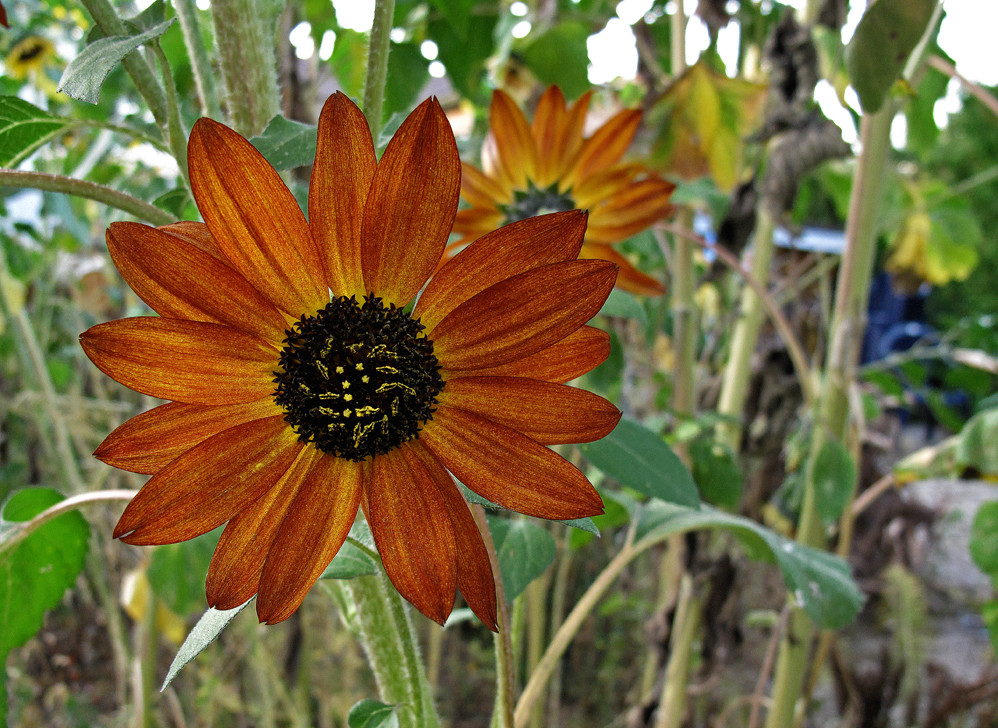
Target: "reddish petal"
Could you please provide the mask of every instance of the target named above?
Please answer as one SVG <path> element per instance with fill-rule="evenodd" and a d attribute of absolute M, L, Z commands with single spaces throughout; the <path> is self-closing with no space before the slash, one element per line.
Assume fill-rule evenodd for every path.
<path fill-rule="evenodd" d="M 144 545 L 174 543 L 190 539 L 207 532 L 226 522 L 263 495 L 282 478 L 303 447 L 281 415 L 250 422 L 223 431 L 183 454 L 151 478 L 126 508 L 114 531 L 114 537 L 131 544 Z"/>
<path fill-rule="evenodd" d="M 510 224 L 484 235 L 442 266 L 427 286 L 412 312 L 432 332 L 435 325 L 460 304 L 495 284 L 517 275 L 546 264 L 574 260 L 581 249 L 586 227 L 587 213 L 576 210 L 529 218 Z"/>
<path fill-rule="evenodd" d="M 535 183 L 540 188 L 546 188 L 554 182 L 562 170 L 558 168 L 559 158 L 554 152 L 561 141 L 561 134 L 566 112 L 565 96 L 557 86 L 550 86 L 539 100 L 532 122 L 531 129 L 538 155 Z"/>
<path fill-rule="evenodd" d="M 263 568 L 256 610 L 261 621 L 271 624 L 284 620 L 296 611 L 308 592 L 342 546 L 356 517 L 361 495 L 365 468 L 363 464 L 323 455 L 315 463 L 284 517 Z"/>
<path fill-rule="evenodd" d="M 546 447 L 519 432 L 467 411 L 452 407 L 440 407 L 421 432 L 420 440 L 466 486 L 483 497 L 506 508 L 532 516 L 563 521 L 603 513 L 602 500 L 583 474 L 570 463 Z"/>
<path fill-rule="evenodd" d="M 365 286 L 388 303 L 404 306 L 412 299 L 436 268 L 453 224 L 458 202 L 461 173 L 459 157 L 451 128 L 438 102 L 432 97 L 411 113 L 389 143 L 378 165 L 364 212 L 362 239 L 362 258 Z"/>
<path fill-rule="evenodd" d="M 577 153 L 566 176 L 567 181 L 571 185 L 578 183 L 620 161 L 633 140 L 641 120 L 642 114 L 640 110 L 626 110 L 617 114 L 601 127 L 590 137 L 586 139 Z"/>
<path fill-rule="evenodd" d="M 615 283 L 616 266 L 602 261 L 580 260 L 552 264 L 536 268 L 492 286 L 455 308 L 431 332 L 436 354 L 445 370 L 464 370 L 495 366 L 534 354 L 578 329 L 598 312 Z"/>
<path fill-rule="evenodd" d="M 258 592 L 264 565 L 276 534 L 305 478 L 321 455 L 315 448 L 303 448 L 295 461 L 280 480 L 263 495 L 232 518 L 226 526 L 217 545 L 209 567 L 206 582 L 206 595 L 209 606 L 221 610 L 234 608 L 244 603 Z"/>
<path fill-rule="evenodd" d="M 610 353 L 610 338 L 608 332 L 589 326 L 584 326 L 563 339 L 532 355 L 510 362 L 491 367 L 486 367 L 474 370 L 475 376 L 510 376 L 523 377 L 559 383 L 565 383 L 590 371 L 605 361 Z"/>
<path fill-rule="evenodd" d="M 638 295 L 656 296 L 664 293 L 666 289 L 663 283 L 637 269 L 625 258 L 609 245 L 591 245 L 587 244 L 583 246 L 581 257 L 586 258 L 594 258 L 608 261 L 617 265 L 619 269 L 616 285 L 619 288 Z"/>
<path fill-rule="evenodd" d="M 253 333 L 278 345 L 284 337 L 286 322 L 281 313 L 231 267 L 180 237 L 137 223 L 117 222 L 111 224 L 106 235 L 108 248 L 115 265 L 127 283 L 151 308 L 162 316 L 225 324 Z"/>
<path fill-rule="evenodd" d="M 510 189 L 504 187 L 495 180 L 469 164 L 462 163 L 461 196 L 473 207 L 491 208 L 494 212 L 497 204 L 510 202 L 512 197 Z"/>
<path fill-rule="evenodd" d="M 274 169 L 248 141 L 222 124 L 204 118 L 198 120 L 192 129 L 188 148 L 189 170 L 192 190 L 199 209 L 215 241 L 235 268 L 274 305 L 296 318 L 304 313 L 310 314 L 328 303 L 328 292 L 320 259 L 306 221 L 295 199 Z"/>
<path fill-rule="evenodd" d="M 274 392 L 273 373 L 280 361 L 277 351 L 255 336 L 220 324 L 154 317 L 137 317 L 118 320 L 94 326 L 79 336 L 86 354 L 101 371 L 127 387 L 158 398 L 198 404 L 237 404 L 261 399 Z"/>
<path fill-rule="evenodd" d="M 582 95 L 562 118 L 557 142 L 550 150 L 545 152 L 552 159 L 552 182 L 556 179 L 560 180 L 559 189 L 564 190 L 569 187 L 568 181 L 563 179 L 567 173 L 571 164 L 583 143 L 583 131 L 588 110 L 592 95 L 591 91 Z"/>
<path fill-rule="evenodd" d="M 513 188 L 522 189 L 526 188 L 528 179 L 534 179 L 537 162 L 537 152 L 529 125 L 523 113 L 509 96 L 501 90 L 495 90 L 493 94 L 490 110 L 490 128 L 495 140 L 499 164 Z"/>
<path fill-rule="evenodd" d="M 480 532 L 467 504 L 455 485 L 453 479 L 436 457 L 416 440 L 407 445 L 411 452 L 421 459 L 446 505 L 454 531 L 457 551 L 457 585 L 469 606 L 482 622 L 493 631 L 497 631 L 497 600 L 494 577 L 489 557 Z"/>
<path fill-rule="evenodd" d="M 336 92 L 326 101 L 319 119 L 317 151 L 311 176 L 308 207 L 310 228 L 324 262 L 329 285 L 335 295 L 364 297 L 365 292 L 361 262 L 361 229 L 365 201 L 369 192 L 377 164 L 370 128 L 362 112 L 344 93 Z"/>
<path fill-rule="evenodd" d="M 584 390 L 561 384 L 516 377 L 475 377 L 450 378 L 438 398 L 440 406 L 455 407 L 469 411 L 505 426 L 519 431 L 545 445 L 590 442 L 600 439 L 613 430 L 622 415 L 615 406 L 603 398 Z"/>
<path fill-rule="evenodd" d="M 212 237 L 206 225 L 202 222 L 188 221 L 181 221 L 169 225 L 157 227 L 157 229 L 177 237 L 209 254 L 230 266 L 231 264 Z"/>
<path fill-rule="evenodd" d="M 367 492 L 369 524 L 387 574 L 401 595 L 432 620 L 443 624 L 453 607 L 457 582 L 457 562 L 455 537 L 446 503 L 436 488 L 431 474 L 419 458 L 407 452 L 408 448 L 404 447 L 373 458 L 371 482 Z"/>
<path fill-rule="evenodd" d="M 271 397 L 256 401 L 234 405 L 206 406 L 172 402 L 161 405 L 131 418 L 111 432 L 94 453 L 95 457 L 114 467 L 137 473 L 154 474 L 185 452 L 212 436 L 231 427 L 281 412 Z"/>

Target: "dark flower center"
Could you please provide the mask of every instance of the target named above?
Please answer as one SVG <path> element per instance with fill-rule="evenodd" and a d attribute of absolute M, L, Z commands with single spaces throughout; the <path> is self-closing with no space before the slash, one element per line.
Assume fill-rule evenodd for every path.
<path fill-rule="evenodd" d="M 528 181 L 528 188 L 524 190 L 515 190 L 513 202 L 498 207 L 505 215 L 507 223 L 515 222 L 539 215 L 576 209 L 576 205 L 571 195 L 567 192 L 562 193 L 558 191 L 558 182 L 544 189 L 537 188 L 532 181 Z"/>
<path fill-rule="evenodd" d="M 325 453 L 353 461 L 388 452 L 417 436 L 422 425 L 431 419 L 443 384 L 432 342 L 422 334 L 424 326 L 403 310 L 384 303 L 371 293 L 360 304 L 355 297 L 337 297 L 313 316 L 302 316 L 287 333 L 280 359 L 281 370 L 275 373 L 275 400 L 284 410 L 286 419 L 303 442 L 310 442 Z"/>

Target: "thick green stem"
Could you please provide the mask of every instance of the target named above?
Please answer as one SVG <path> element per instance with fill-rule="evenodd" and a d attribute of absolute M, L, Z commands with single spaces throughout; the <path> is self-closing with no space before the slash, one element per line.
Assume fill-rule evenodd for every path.
<path fill-rule="evenodd" d="M 761 325 L 764 319 L 762 300 L 750 285 L 743 288 L 739 316 L 732 338 L 727 364 L 725 369 L 717 408 L 719 414 L 729 418 L 718 425 L 718 439 L 736 453 L 740 448 L 742 429 L 740 424 L 752 371 L 751 361 Z M 774 246 L 773 237 L 776 220 L 764 204 L 759 210 L 753 239 L 751 277 L 763 286 L 768 282 Z"/>
<path fill-rule="evenodd" d="M 438 728 L 439 722 L 419 655 L 413 628 L 400 596 L 391 585 L 386 576 L 382 574 L 360 577 L 342 582 L 343 588 L 348 592 L 356 606 L 356 618 L 362 641 L 377 682 L 381 699 L 386 703 L 403 706 L 398 712 L 400 728 Z"/>
<path fill-rule="evenodd" d="M 574 560 L 574 552 L 570 547 L 569 529 L 564 528 L 565 532 L 561 540 L 561 546 L 552 588 L 549 630 L 552 635 L 562 623 L 565 613 L 571 567 Z M 548 725 L 558 726 L 560 722 L 562 664 L 559 660 L 553 670 L 548 688 L 547 715 Z M 536 663 L 529 673 L 533 675 Z"/>
<path fill-rule="evenodd" d="M 370 37 L 366 79 L 363 103 L 363 108 L 376 143 L 383 124 L 383 102 L 391 40 L 390 36 L 393 21 L 395 0 L 377 0 Z"/>
<path fill-rule="evenodd" d="M 146 59 L 140 53 L 131 53 L 123 59 L 122 64 L 126 71 L 132 79 L 160 127 L 165 131 L 167 124 L 166 98 L 163 89 Z M 127 35 L 129 31 L 108 0 L 81 0 L 102 32 L 107 36 Z"/>
<path fill-rule="evenodd" d="M 202 37 L 198 16 L 198 11 L 194 0 L 174 0 L 173 3 L 185 41 L 201 106 L 202 115 L 217 119 L 221 118 L 221 111 L 212 78 L 212 69 Z"/>
<path fill-rule="evenodd" d="M 59 175 L 36 172 L 5 169 L 0 169 L 0 187 L 4 186 L 35 189 L 66 194 L 94 200 L 123 211 L 154 225 L 165 225 L 175 222 L 175 218 L 163 210 L 128 194 L 100 184 Z"/>
<path fill-rule="evenodd" d="M 267 0 L 213 0 L 211 4 L 219 59 L 226 90 L 226 102 L 228 117 L 236 131 L 248 138 L 261 133 L 271 119 L 279 113 L 280 106 L 275 49 L 275 15 L 272 3 Z"/>
<path fill-rule="evenodd" d="M 684 724 L 686 700 L 686 693 L 692 649 L 702 621 L 702 606 L 695 594 L 693 579 L 689 573 L 684 573 L 681 582 L 676 614 L 672 628 L 670 647 L 670 655 L 660 698 L 655 728 L 679 728 Z"/>
<path fill-rule="evenodd" d="M 180 119 L 180 111 L 173 74 L 169 62 L 158 41 L 151 44 L 155 54 L 161 66 L 163 77 L 165 81 L 167 100 L 167 138 L 172 153 L 177 162 L 184 183 L 189 187 L 189 176 L 187 160 L 187 136 Z"/>
<path fill-rule="evenodd" d="M 875 250 L 877 218 L 883 186 L 884 170 L 890 146 L 889 132 L 895 111 L 893 104 L 886 104 L 884 109 L 872 115 L 864 115 L 861 124 L 862 153 L 858 161 L 853 186 L 846 232 L 846 242 L 837 283 L 836 305 L 829 336 L 829 350 L 825 376 L 819 398 L 818 409 L 805 479 L 805 488 L 798 530 L 798 541 L 819 548 L 825 545 L 825 535 L 816 502 L 814 462 L 823 443 L 830 438 L 845 442 L 849 434 L 849 387 L 853 380 L 865 323 L 865 316 Z M 766 728 L 791 728 L 802 686 L 814 629 L 802 609 L 794 608 L 790 614 L 787 631 L 781 644 L 775 673 L 770 712 L 767 717 Z"/>

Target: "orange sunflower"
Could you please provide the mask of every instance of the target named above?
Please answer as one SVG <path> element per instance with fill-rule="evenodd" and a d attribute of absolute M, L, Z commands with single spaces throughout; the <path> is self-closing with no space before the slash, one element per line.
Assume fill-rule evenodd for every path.
<path fill-rule="evenodd" d="M 586 93 L 568 109 L 561 89 L 552 85 L 540 98 L 532 124 L 504 91 L 495 90 L 490 107 L 490 131 L 482 150 L 483 171 L 464 163 L 461 194 L 470 207 L 458 211 L 453 229 L 463 237 L 448 247 L 448 254 L 500 225 L 548 212 L 582 208 L 591 213 L 580 257 L 612 261 L 619 266 L 618 286 L 633 293 L 656 295 L 664 292 L 663 284 L 632 266 L 612 245 L 626 239 L 672 213 L 670 197 L 675 186 L 639 164 L 621 162 L 636 133 L 643 113 L 638 109 L 620 111 L 590 136 L 583 138 L 583 128 L 592 93 Z"/>
<path fill-rule="evenodd" d="M 109 465 L 152 476 L 125 510 L 113 534 L 130 544 L 166 544 L 194 538 L 225 523 L 205 581 L 210 606 L 231 609 L 256 595 L 260 621 L 271 623 L 290 617 L 339 549 L 361 507 L 390 580 L 404 597 L 437 623 L 449 616 L 458 589 L 484 624 L 496 629 L 496 593 L 486 548 L 454 477 L 485 498 L 512 510 L 547 519 L 569 519 L 602 513 L 602 500 L 583 474 L 546 445 L 597 440 L 615 427 L 620 412 L 602 397 L 563 384 L 602 363 L 610 350 L 607 334 L 586 325 L 613 288 L 617 267 L 606 261 L 576 260 L 585 233 L 586 215 L 576 211 L 530 219 L 490 232 L 443 266 L 427 284 L 444 250 L 459 200 L 460 164 L 452 132 L 440 105 L 431 98 L 411 113 L 377 161 L 366 119 L 347 97 L 337 92 L 322 109 L 306 219 L 288 188 L 250 143 L 220 123 L 202 118 L 192 129 L 188 150 L 192 192 L 205 223 L 183 222 L 157 229 L 136 223 L 112 223 L 106 238 L 113 261 L 130 287 L 160 316 L 127 318 L 94 326 L 80 336 L 83 349 L 100 370 L 132 389 L 170 401 L 129 420 L 111 433 L 94 454 Z"/>

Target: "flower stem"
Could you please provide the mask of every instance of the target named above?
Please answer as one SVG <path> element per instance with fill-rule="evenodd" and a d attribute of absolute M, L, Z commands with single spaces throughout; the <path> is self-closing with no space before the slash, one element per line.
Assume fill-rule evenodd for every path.
<path fill-rule="evenodd" d="M 395 0 L 377 0 L 370 37 L 367 68 L 363 104 L 363 109 L 376 143 L 383 124 L 383 104 L 388 62 L 390 51 L 390 35 L 393 21 Z"/>
<path fill-rule="evenodd" d="M 66 498 L 41 512 L 28 521 L 16 525 L 16 530 L 9 536 L 0 542 L 0 553 L 10 549 L 44 524 L 70 511 L 75 510 L 84 504 L 117 500 L 131 500 L 138 491 L 125 489 L 114 489 L 80 493 Z"/>
<path fill-rule="evenodd" d="M 362 642 L 367 653 L 378 685 L 381 698 L 384 702 L 405 707 L 397 713 L 401 728 L 439 728 L 439 722 L 419 655 L 412 624 L 399 595 L 391 585 L 383 572 L 378 575 L 360 577 L 340 582 L 356 606 L 356 618 Z"/>
<path fill-rule="evenodd" d="M 167 57 L 158 41 L 154 41 L 150 44 L 160 64 L 166 90 L 167 102 L 167 138 L 172 153 L 178 164 L 185 185 L 189 187 L 189 176 L 187 160 L 186 134 L 182 126 L 180 118 L 180 111 L 174 79 Z"/>
<path fill-rule="evenodd" d="M 142 200 L 104 185 L 55 174 L 5 169 L 0 169 L 0 186 L 36 189 L 67 194 L 94 200 L 123 211 L 154 225 L 166 225 L 175 221 L 174 217 L 165 211 Z"/>
<path fill-rule="evenodd" d="M 180 24 L 191 63 L 193 74 L 201 105 L 201 114 L 216 119 L 221 118 L 221 110 L 212 81 L 212 73 L 206 49 L 203 42 L 195 4 L 193 0 L 174 0 L 173 4 Z"/>
<path fill-rule="evenodd" d="M 222 75 L 225 83 L 227 112 L 234 129 L 246 138 L 259 134 L 280 110 L 275 51 L 274 15 L 271 4 L 265 0 L 213 0 L 211 8 Z"/>

